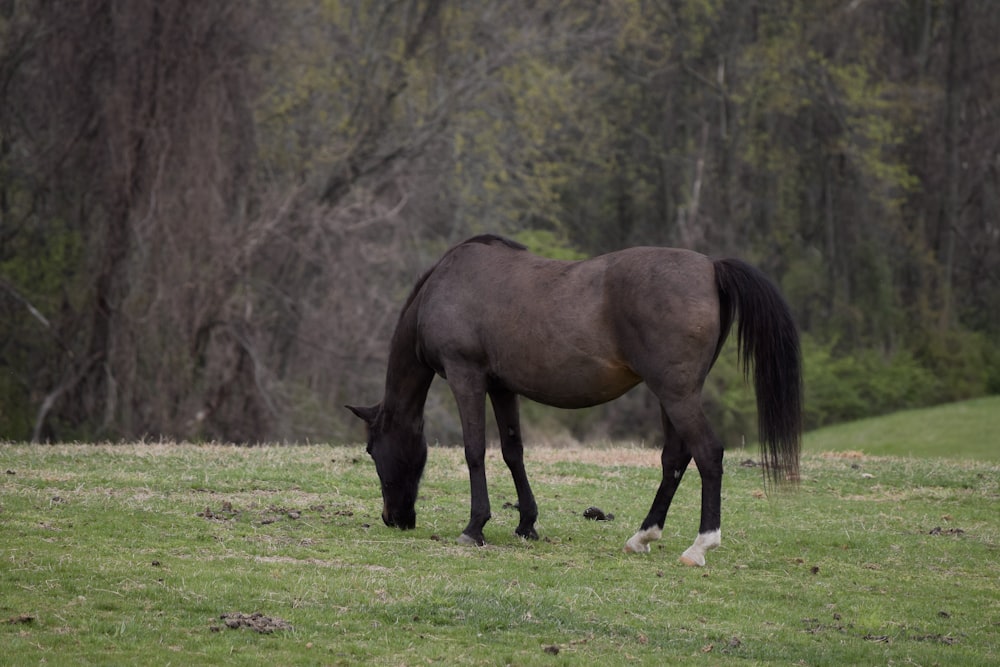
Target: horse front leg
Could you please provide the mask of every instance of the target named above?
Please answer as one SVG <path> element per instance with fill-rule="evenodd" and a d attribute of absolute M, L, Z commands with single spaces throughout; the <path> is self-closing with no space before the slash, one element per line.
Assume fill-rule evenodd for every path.
<path fill-rule="evenodd" d="M 446 368 L 448 381 L 459 411 L 462 426 L 465 455 L 470 478 L 471 506 L 469 523 L 457 540 L 461 544 L 484 546 L 485 542 L 483 528 L 491 517 L 485 466 L 485 379 L 483 374 L 473 369 L 461 368 Z"/>
<path fill-rule="evenodd" d="M 538 515 L 537 505 L 528 480 L 523 459 L 523 444 L 519 421 L 518 398 L 516 394 L 508 390 L 500 388 L 493 388 L 488 391 L 497 421 L 503 458 L 511 473 L 517 495 L 520 520 L 514 534 L 526 539 L 537 540 L 538 536 L 534 526 Z"/>
<path fill-rule="evenodd" d="M 663 408 L 661 406 L 661 416 L 664 432 L 664 444 L 661 456 L 662 480 L 648 514 L 640 528 L 626 543 L 624 549 L 625 553 L 648 553 L 650 549 L 649 543 L 660 539 L 670 505 L 677 489 L 692 457 L 686 445 L 677 432 Z"/>

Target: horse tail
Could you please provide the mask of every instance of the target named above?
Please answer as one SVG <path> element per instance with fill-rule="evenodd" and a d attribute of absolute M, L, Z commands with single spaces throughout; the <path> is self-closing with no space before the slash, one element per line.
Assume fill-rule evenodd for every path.
<path fill-rule="evenodd" d="M 802 375 L 799 337 L 789 307 L 775 286 L 761 271 L 738 259 L 722 259 L 714 261 L 717 288 L 719 293 L 721 330 L 718 348 L 722 347 L 734 319 L 739 321 L 737 335 L 738 356 L 742 363 L 748 382 L 752 369 L 758 414 L 758 426 L 762 463 L 766 476 L 775 482 L 797 481 L 802 429 Z"/>

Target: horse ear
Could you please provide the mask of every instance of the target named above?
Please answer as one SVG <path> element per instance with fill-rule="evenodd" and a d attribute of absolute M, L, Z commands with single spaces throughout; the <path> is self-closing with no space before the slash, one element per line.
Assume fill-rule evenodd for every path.
<path fill-rule="evenodd" d="M 378 405 L 367 407 L 358 407 L 348 405 L 344 406 L 370 426 L 374 423 L 376 417 L 379 409 Z"/>

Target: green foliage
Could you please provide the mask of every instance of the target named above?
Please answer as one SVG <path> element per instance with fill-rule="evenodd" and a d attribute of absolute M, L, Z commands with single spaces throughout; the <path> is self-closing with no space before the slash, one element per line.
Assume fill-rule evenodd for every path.
<path fill-rule="evenodd" d="M 82 243 L 78 232 L 58 218 L 53 218 L 29 233 L 15 234 L 3 245 L 0 258 L 0 308 L 4 321 L 3 334 L 0 338 L 0 367 L 8 370 L 0 374 L 0 432 L 8 437 L 26 439 L 31 436 L 39 397 L 32 395 L 33 384 L 41 379 L 53 387 L 59 379 L 51 377 L 47 364 L 56 359 L 72 360 L 72 354 L 66 348 L 80 332 L 67 327 L 61 316 L 75 312 L 86 295 L 84 284 L 77 273 L 82 270 Z"/>
<path fill-rule="evenodd" d="M 956 329 L 943 331 L 927 330 L 916 345 L 915 358 L 933 374 L 940 386 L 939 401 L 955 401 L 996 392 L 990 388 L 1000 373 L 1000 360 L 995 342 L 985 334 Z"/>
<path fill-rule="evenodd" d="M 514 239 L 523 244 L 533 253 L 552 259 L 563 260 L 577 260 L 584 259 L 586 255 L 573 247 L 567 237 L 548 230 L 538 229 L 524 229 L 512 235 Z"/>
<path fill-rule="evenodd" d="M 983 353 L 984 369 L 986 377 L 986 392 L 991 395 L 1000 395 L 1000 347 L 990 344 L 984 340 L 983 343 Z"/>
<path fill-rule="evenodd" d="M 386 338 L 418 265 L 428 266 L 450 242 L 484 231 L 513 235 L 540 254 L 568 260 L 634 245 L 670 245 L 747 258 L 780 283 L 804 332 L 815 339 L 806 350 L 808 423 L 813 425 L 1000 390 L 998 243 L 995 233 L 997 94 L 991 63 L 1000 59 L 993 3 L 689 0 L 586 3 L 564 1 L 452 3 L 381 0 L 201 3 L 196 9 L 137 0 L 106 5 L 96 24 L 87 6 L 33 2 L 5 3 L 0 13 L 0 64 L 6 96 L 0 111 L 0 279 L 8 285 L 0 307 L 0 434 L 25 437 L 46 398 L 62 387 L 45 425 L 62 438 L 153 432 L 188 437 L 289 438 L 349 428 L 323 408 L 380 383 Z M 733 358 L 723 358 L 709 382 L 708 411 L 728 443 L 753 433 L 753 403 Z M 538 417 L 568 430 L 644 438 L 659 425 L 655 405 L 630 395 L 621 406 L 592 413 Z M 134 62 L 133 68 L 93 67 L 106 60 Z M 51 329 L 27 313 L 23 300 L 47 318 Z"/>
<path fill-rule="evenodd" d="M 747 381 L 743 369 L 738 363 L 737 348 L 734 337 L 729 337 L 706 383 L 704 394 L 705 411 L 713 429 L 727 447 L 741 446 L 757 442 L 757 425 L 756 404 L 752 386 Z"/>
<path fill-rule="evenodd" d="M 536 58 L 527 50 L 497 71 L 496 80 L 470 101 L 468 108 L 453 119 L 450 188 L 455 196 L 456 216 L 473 231 L 503 231 L 508 233 L 537 226 L 561 227 L 565 206 L 563 199 L 566 192 L 575 190 L 574 181 L 581 169 L 591 165 L 607 165 L 607 159 L 602 153 L 606 146 L 607 129 L 605 120 L 591 111 L 592 91 L 587 81 L 578 79 L 579 63 L 555 58 L 548 60 Z"/>
<path fill-rule="evenodd" d="M 996 373 L 996 357 L 990 362 L 989 354 L 976 336 L 966 336 L 960 345 L 952 336 L 953 345 L 926 345 L 924 354 L 918 355 L 902 349 L 890 355 L 873 349 L 852 350 L 848 353 L 838 352 L 837 342 L 821 343 L 808 333 L 802 339 L 805 394 L 804 423 L 807 430 L 882 415 L 897 411 L 925 407 L 981 395 L 989 391 L 987 378 Z M 737 365 L 735 346 L 729 340 L 709 377 L 705 392 L 706 411 L 714 428 L 727 446 L 756 442 L 756 405 L 752 388 L 744 380 L 742 368 Z"/>
<path fill-rule="evenodd" d="M 941 396 L 941 384 L 931 371 L 919 364 L 911 354 L 905 351 L 900 351 L 890 356 L 871 350 L 857 351 L 849 355 L 836 355 L 834 344 L 822 344 L 807 335 L 803 340 L 803 359 L 805 378 L 805 426 L 809 428 L 881 414 L 904 408 L 933 404 Z"/>

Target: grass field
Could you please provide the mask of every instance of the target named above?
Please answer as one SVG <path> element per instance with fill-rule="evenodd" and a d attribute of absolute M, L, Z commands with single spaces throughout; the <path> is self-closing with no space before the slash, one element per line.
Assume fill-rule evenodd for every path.
<path fill-rule="evenodd" d="M 993 396 L 919 410 L 903 411 L 881 417 L 861 420 L 821 429 L 808 434 L 805 440 L 806 451 L 861 451 L 869 454 L 924 457 L 956 458 L 1000 462 L 1000 396 Z"/>
<path fill-rule="evenodd" d="M 701 570 L 680 566 L 676 559 L 696 535 L 700 484 L 693 473 L 682 485 L 660 542 L 649 555 L 623 555 L 622 546 L 643 518 L 658 483 L 658 452 L 634 448 L 528 450 L 528 467 L 540 504 L 539 542 L 515 539 L 514 489 L 496 449 L 488 457 L 494 519 L 486 526 L 486 548 L 460 547 L 453 542 L 468 518 L 468 484 L 459 449 L 432 448 L 418 507 L 418 529 L 403 533 L 382 526 L 376 472 L 362 448 L 317 446 L 238 448 L 218 445 L 164 444 L 27 446 L 6 443 L 0 453 L 0 665 L 182 665 L 390 665 L 845 664 L 996 665 L 1000 658 L 1000 465 L 966 460 L 868 457 L 855 452 L 807 454 L 799 491 L 764 494 L 759 469 L 740 465 L 751 453 L 736 451 L 726 457 L 722 543 Z M 581 515 L 592 504 L 616 515 L 614 521 L 590 522 Z"/>

